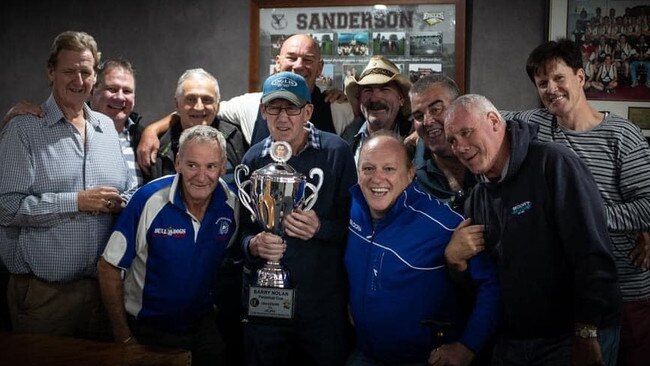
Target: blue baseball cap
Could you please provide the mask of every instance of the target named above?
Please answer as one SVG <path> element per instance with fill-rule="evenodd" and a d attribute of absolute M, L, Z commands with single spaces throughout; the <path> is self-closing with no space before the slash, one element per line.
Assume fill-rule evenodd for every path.
<path fill-rule="evenodd" d="M 271 75 L 264 81 L 261 101 L 262 105 L 276 99 L 285 99 L 299 107 L 311 102 L 310 93 L 305 80 L 301 75 L 294 73 L 285 71 Z"/>

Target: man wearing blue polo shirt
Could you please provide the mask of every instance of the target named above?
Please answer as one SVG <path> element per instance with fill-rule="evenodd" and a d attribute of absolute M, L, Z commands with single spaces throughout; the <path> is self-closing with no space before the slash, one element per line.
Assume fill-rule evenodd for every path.
<path fill-rule="evenodd" d="M 120 216 L 98 265 L 98 270 L 103 300 L 111 320 L 115 341 L 123 343 L 135 342 L 188 349 L 192 351 L 193 365 L 223 364 L 225 348 L 215 322 L 213 291 L 218 269 L 237 229 L 238 201 L 221 177 L 225 171 L 226 153 L 226 142 L 222 134 L 213 127 L 200 125 L 184 130 L 180 137 L 178 155 L 175 161 L 177 174 L 163 177 L 148 183 L 136 192 Z"/>

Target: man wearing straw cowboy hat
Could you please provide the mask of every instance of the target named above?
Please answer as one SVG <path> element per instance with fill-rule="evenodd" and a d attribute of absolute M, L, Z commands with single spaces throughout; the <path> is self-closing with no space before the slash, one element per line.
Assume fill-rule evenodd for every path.
<path fill-rule="evenodd" d="M 345 83 L 345 94 L 353 105 L 359 105 L 362 114 L 364 119 L 355 121 L 347 127 L 341 136 L 350 144 L 357 161 L 361 145 L 370 135 L 381 130 L 391 130 L 401 137 L 406 137 L 411 131 L 411 124 L 408 118 L 410 114 L 410 104 L 408 94 L 411 84 L 407 77 L 401 74 L 399 69 L 394 63 L 382 56 L 373 56 L 357 80 L 354 76 L 348 76 Z"/>

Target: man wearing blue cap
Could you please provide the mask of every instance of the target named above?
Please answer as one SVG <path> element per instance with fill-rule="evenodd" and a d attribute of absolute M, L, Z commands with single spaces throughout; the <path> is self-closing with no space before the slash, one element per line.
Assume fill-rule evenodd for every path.
<path fill-rule="evenodd" d="M 246 365 L 284 365 L 288 364 L 323 365 L 343 365 L 346 357 L 346 287 L 343 257 L 346 240 L 350 199 L 348 189 L 357 181 L 353 157 L 347 143 L 335 134 L 317 130 L 309 120 L 314 110 L 305 78 L 287 71 L 271 75 L 264 83 L 260 109 L 271 135 L 251 147 L 241 162 L 253 171 L 271 163 L 271 147 L 273 142 L 284 141 L 292 148 L 287 161 L 295 170 L 305 175 L 314 167 L 322 169 L 324 183 L 319 191 L 317 201 L 311 210 L 296 209 L 284 218 L 285 237 L 260 230 L 248 217 L 242 218 L 242 248 L 247 259 L 246 279 L 267 260 L 277 261 L 281 259 L 291 275 L 291 285 L 295 290 L 294 315 L 292 319 L 282 323 L 264 322 L 249 320 L 245 327 Z"/>

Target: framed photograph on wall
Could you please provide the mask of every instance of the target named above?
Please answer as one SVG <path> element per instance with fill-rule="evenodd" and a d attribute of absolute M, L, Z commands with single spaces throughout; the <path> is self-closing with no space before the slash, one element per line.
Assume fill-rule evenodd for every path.
<path fill-rule="evenodd" d="M 403 73 L 411 78 L 433 72 L 445 74 L 455 79 L 461 91 L 465 91 L 465 0 L 387 0 L 376 6 L 376 1 L 358 0 L 352 4 L 341 0 L 297 0 L 291 1 L 269 0 L 251 0 L 251 24 L 249 91 L 259 91 L 264 79 L 272 72 L 281 43 L 288 35 L 301 33 L 311 35 L 321 47 L 321 56 L 327 68 L 328 75 L 322 75 L 318 80 L 327 80 L 327 83 L 319 83 L 319 87 L 343 89 L 343 78 L 351 73 L 360 73 L 373 55 L 383 55 L 399 65 Z M 420 68 L 416 74 L 411 71 L 415 65 L 427 65 L 426 70 Z"/>
<path fill-rule="evenodd" d="M 650 58 L 649 41 L 645 39 L 649 31 L 645 15 L 650 13 L 650 6 L 646 0 L 549 0 L 549 39 L 564 37 L 572 39 L 580 44 L 586 73 L 592 75 L 591 80 L 597 81 L 596 86 L 591 86 L 586 92 L 587 98 L 596 109 L 603 111 L 610 111 L 630 119 L 628 107 L 641 107 L 650 108 Z M 645 135 L 650 135 L 650 131 L 644 130 Z"/>
<path fill-rule="evenodd" d="M 650 130 L 650 108 L 642 107 L 628 107 L 628 119 L 644 130 Z"/>

